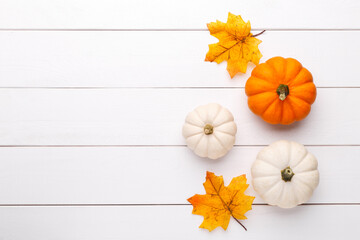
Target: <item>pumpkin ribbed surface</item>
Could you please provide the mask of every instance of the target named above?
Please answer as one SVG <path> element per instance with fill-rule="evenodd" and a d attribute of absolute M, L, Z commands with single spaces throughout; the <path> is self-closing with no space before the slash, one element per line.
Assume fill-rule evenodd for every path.
<path fill-rule="evenodd" d="M 284 208 L 291 208 L 308 201 L 319 183 L 319 178 L 318 163 L 316 157 L 312 154 L 301 144 L 291 141 L 281 140 L 271 144 L 260 151 L 257 156 L 251 168 L 252 180 L 252 184 L 254 189 L 266 203 Z"/>
<path fill-rule="evenodd" d="M 188 147 L 197 155 L 201 157 L 206 157 L 212 159 L 217 159 L 224 156 L 233 146 L 235 142 L 235 137 L 237 129 L 232 113 L 227 109 L 216 103 L 211 103 L 206 105 L 200 106 L 195 109 L 187 115 L 182 132 Z"/>
<path fill-rule="evenodd" d="M 296 60 L 292 58 L 274 57 L 254 68 L 251 75 L 246 84 L 245 91 L 248 97 L 248 105 L 252 112 L 262 117 L 262 119 L 271 124 L 289 124 L 303 119 L 310 113 L 311 105 L 315 100 L 316 96 L 316 88 L 313 82 L 312 74 Z"/>

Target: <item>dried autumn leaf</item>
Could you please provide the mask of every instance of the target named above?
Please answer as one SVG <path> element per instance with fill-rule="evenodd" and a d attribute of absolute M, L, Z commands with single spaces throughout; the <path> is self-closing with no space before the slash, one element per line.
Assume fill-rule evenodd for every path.
<path fill-rule="evenodd" d="M 219 43 L 211 44 L 209 46 L 209 50 L 206 56 L 205 61 L 220 63 L 226 60 L 227 62 L 227 69 L 232 79 L 238 72 L 246 73 L 246 71 L 248 62 L 252 62 L 257 65 L 262 55 L 257 47 L 262 41 L 256 38 L 255 37 L 263 33 L 264 31 L 256 35 L 252 35 L 250 32 L 251 28 L 250 22 L 245 23 L 239 14 L 239 16 L 229 13 L 227 22 L 225 23 L 218 21 L 207 24 L 209 30 L 211 35 L 219 39 Z"/>
<path fill-rule="evenodd" d="M 230 184 L 226 188 L 224 185 L 224 181 L 222 176 L 217 176 L 211 172 L 207 172 L 205 184 L 203 184 L 206 191 L 206 195 L 199 195 L 197 194 L 187 200 L 193 205 L 193 214 L 204 216 L 204 220 L 200 226 L 200 228 L 204 228 L 211 231 L 220 226 L 225 230 L 227 229 L 231 216 L 242 226 L 246 229 L 240 222 L 239 220 L 247 219 L 244 214 L 248 211 L 252 209 L 252 203 L 255 197 L 245 195 L 244 193 L 249 185 L 246 182 L 246 176 L 243 175 L 233 178 Z"/>

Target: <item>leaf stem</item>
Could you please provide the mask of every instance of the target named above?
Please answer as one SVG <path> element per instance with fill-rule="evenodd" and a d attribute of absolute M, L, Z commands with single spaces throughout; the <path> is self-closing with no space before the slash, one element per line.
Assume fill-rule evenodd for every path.
<path fill-rule="evenodd" d="M 232 215 L 232 212 L 231 215 L 233 218 L 234 219 L 245 229 L 246 232 L 247 230 L 247 228 L 237 219 Z"/>
<path fill-rule="evenodd" d="M 209 180 L 213 188 L 217 194 L 221 201 L 224 207 L 228 210 L 230 214 L 236 221 L 237 222 L 245 229 L 246 232 L 247 230 L 247 229 L 239 220 L 235 218 L 230 208 L 225 202 L 220 195 L 220 188 L 218 191 L 215 187 L 212 181 L 211 180 L 210 178 Z"/>
<path fill-rule="evenodd" d="M 252 37 L 256 37 L 264 33 L 266 30 L 263 30 L 263 31 L 257 34 L 253 35 L 252 36 Z"/>

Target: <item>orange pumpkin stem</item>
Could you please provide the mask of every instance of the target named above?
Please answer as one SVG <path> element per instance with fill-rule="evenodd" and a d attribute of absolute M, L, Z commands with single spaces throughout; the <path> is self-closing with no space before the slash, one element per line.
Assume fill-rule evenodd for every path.
<path fill-rule="evenodd" d="M 279 96 L 279 99 L 282 101 L 284 101 L 289 94 L 289 88 L 288 86 L 284 84 L 280 84 L 276 91 Z"/>

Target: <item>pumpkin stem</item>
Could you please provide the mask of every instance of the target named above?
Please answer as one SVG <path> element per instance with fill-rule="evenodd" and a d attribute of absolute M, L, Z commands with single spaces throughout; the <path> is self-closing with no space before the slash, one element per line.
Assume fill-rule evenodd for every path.
<path fill-rule="evenodd" d="M 291 181 L 292 178 L 295 174 L 290 167 L 286 167 L 288 168 L 283 169 L 281 172 L 282 179 L 286 182 Z"/>
<path fill-rule="evenodd" d="M 210 124 L 206 124 L 204 128 L 204 133 L 207 135 L 209 135 L 213 133 L 213 126 Z"/>
<path fill-rule="evenodd" d="M 280 84 L 276 91 L 279 96 L 279 99 L 282 101 L 284 101 L 289 94 L 289 89 L 288 85 L 282 84 Z"/>
<path fill-rule="evenodd" d="M 263 30 L 263 31 L 257 34 L 250 36 L 252 37 L 256 37 L 264 33 L 266 30 Z"/>

